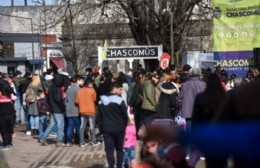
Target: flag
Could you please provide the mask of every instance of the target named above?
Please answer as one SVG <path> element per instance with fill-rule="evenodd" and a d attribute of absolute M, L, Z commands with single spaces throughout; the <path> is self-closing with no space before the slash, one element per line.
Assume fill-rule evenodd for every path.
<path fill-rule="evenodd" d="M 105 40 L 104 45 L 102 52 L 102 60 L 106 60 L 107 58 L 107 53 L 108 47 L 107 40 Z"/>

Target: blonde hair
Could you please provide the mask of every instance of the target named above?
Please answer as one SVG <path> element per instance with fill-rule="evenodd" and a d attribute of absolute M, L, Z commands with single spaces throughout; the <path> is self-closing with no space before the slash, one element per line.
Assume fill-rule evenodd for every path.
<path fill-rule="evenodd" d="M 34 74 L 32 78 L 32 83 L 31 83 L 33 87 L 36 87 L 40 85 L 41 83 L 40 76 L 38 74 Z"/>

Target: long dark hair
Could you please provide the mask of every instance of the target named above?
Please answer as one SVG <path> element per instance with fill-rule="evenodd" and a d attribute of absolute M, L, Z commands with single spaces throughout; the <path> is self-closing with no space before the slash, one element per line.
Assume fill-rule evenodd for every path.
<path fill-rule="evenodd" d="M 204 112 L 207 114 L 210 114 L 215 115 L 218 110 L 225 96 L 225 91 L 221 83 L 220 77 L 216 74 L 210 74 L 207 79 L 206 85 L 207 84 L 205 91 L 207 99 L 206 107 Z"/>

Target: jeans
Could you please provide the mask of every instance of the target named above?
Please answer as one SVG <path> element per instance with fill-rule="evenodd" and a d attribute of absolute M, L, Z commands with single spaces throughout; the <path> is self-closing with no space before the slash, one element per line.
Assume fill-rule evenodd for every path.
<path fill-rule="evenodd" d="M 91 137 L 91 141 L 92 143 L 96 143 L 95 130 L 95 117 L 96 119 L 95 115 L 89 116 L 83 116 L 83 115 L 79 118 L 81 119 L 80 132 L 80 144 L 85 144 L 85 137 L 84 139 L 85 133 L 87 122 L 89 122 L 90 131 Z"/>
<path fill-rule="evenodd" d="M 66 133 L 66 137 L 67 143 L 72 143 L 73 136 L 74 132 L 74 128 L 76 131 L 76 136 L 79 137 L 80 123 L 80 118 L 78 117 L 67 117 L 68 125 L 67 131 Z"/>
<path fill-rule="evenodd" d="M 59 144 L 63 142 L 64 134 L 64 114 L 60 113 L 53 113 L 51 114 L 50 115 L 50 123 L 43 136 L 40 140 L 40 142 L 44 142 L 47 138 L 48 136 L 51 132 L 56 124 L 57 124 L 58 129 L 57 142 Z"/>
<path fill-rule="evenodd" d="M 120 132 L 122 133 L 104 133 L 103 138 L 104 136 L 104 141 L 106 156 L 109 166 L 109 168 L 114 168 L 115 161 L 114 154 L 114 150 L 116 149 L 117 164 L 117 168 L 122 168 L 123 161 L 124 155 L 123 147 L 124 141 L 124 132 Z"/>
<path fill-rule="evenodd" d="M 28 114 L 28 110 L 26 105 L 23 105 L 23 109 L 25 117 L 26 127 L 26 131 L 29 131 L 30 129 L 30 125 L 29 118 L 30 118 Z"/>
<path fill-rule="evenodd" d="M 124 148 L 124 159 L 123 164 L 124 162 L 124 167 L 127 168 L 131 165 L 128 164 L 131 163 L 132 160 L 134 160 L 135 154 L 135 149 L 133 145 L 132 147 Z"/>
<path fill-rule="evenodd" d="M 46 131 L 47 127 L 47 116 L 45 115 L 41 115 L 43 116 L 40 116 L 41 127 L 39 136 L 40 140 L 43 136 L 45 131 Z"/>
<path fill-rule="evenodd" d="M 21 120 L 20 111 L 20 100 L 18 97 L 18 99 L 14 101 L 14 106 L 16 113 L 16 121 L 20 121 Z"/>
<path fill-rule="evenodd" d="M 20 116 L 21 124 L 25 124 L 26 122 L 25 114 L 23 105 L 20 105 Z"/>
<path fill-rule="evenodd" d="M 35 116 L 31 115 L 30 117 L 30 121 L 31 129 L 39 129 L 39 116 Z"/>

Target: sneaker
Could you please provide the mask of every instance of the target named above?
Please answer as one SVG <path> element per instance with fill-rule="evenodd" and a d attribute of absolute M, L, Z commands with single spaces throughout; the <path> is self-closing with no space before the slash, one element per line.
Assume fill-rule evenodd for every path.
<path fill-rule="evenodd" d="M 71 143 L 67 143 L 66 146 L 67 147 L 71 147 L 73 145 Z"/>
<path fill-rule="evenodd" d="M 57 134 L 52 133 L 48 135 L 51 137 L 52 137 L 56 138 L 57 136 Z"/>
<path fill-rule="evenodd" d="M 57 143 L 56 146 L 59 147 L 64 147 L 67 146 L 63 143 Z"/>
<path fill-rule="evenodd" d="M 81 149 L 82 148 L 88 146 L 88 144 L 86 143 L 84 144 L 80 144 Z"/>
<path fill-rule="evenodd" d="M 41 144 L 43 146 L 48 146 L 48 143 L 46 141 L 42 141 Z"/>
<path fill-rule="evenodd" d="M 100 142 L 95 142 L 97 143 L 91 143 L 91 146 L 94 146 L 92 147 L 97 146 L 101 144 Z"/>
<path fill-rule="evenodd" d="M 12 149 L 12 145 L 8 145 L 3 147 L 0 149 L 3 151 L 11 150 Z"/>
<path fill-rule="evenodd" d="M 26 135 L 30 135 L 29 136 L 31 135 L 31 131 L 26 131 Z"/>

